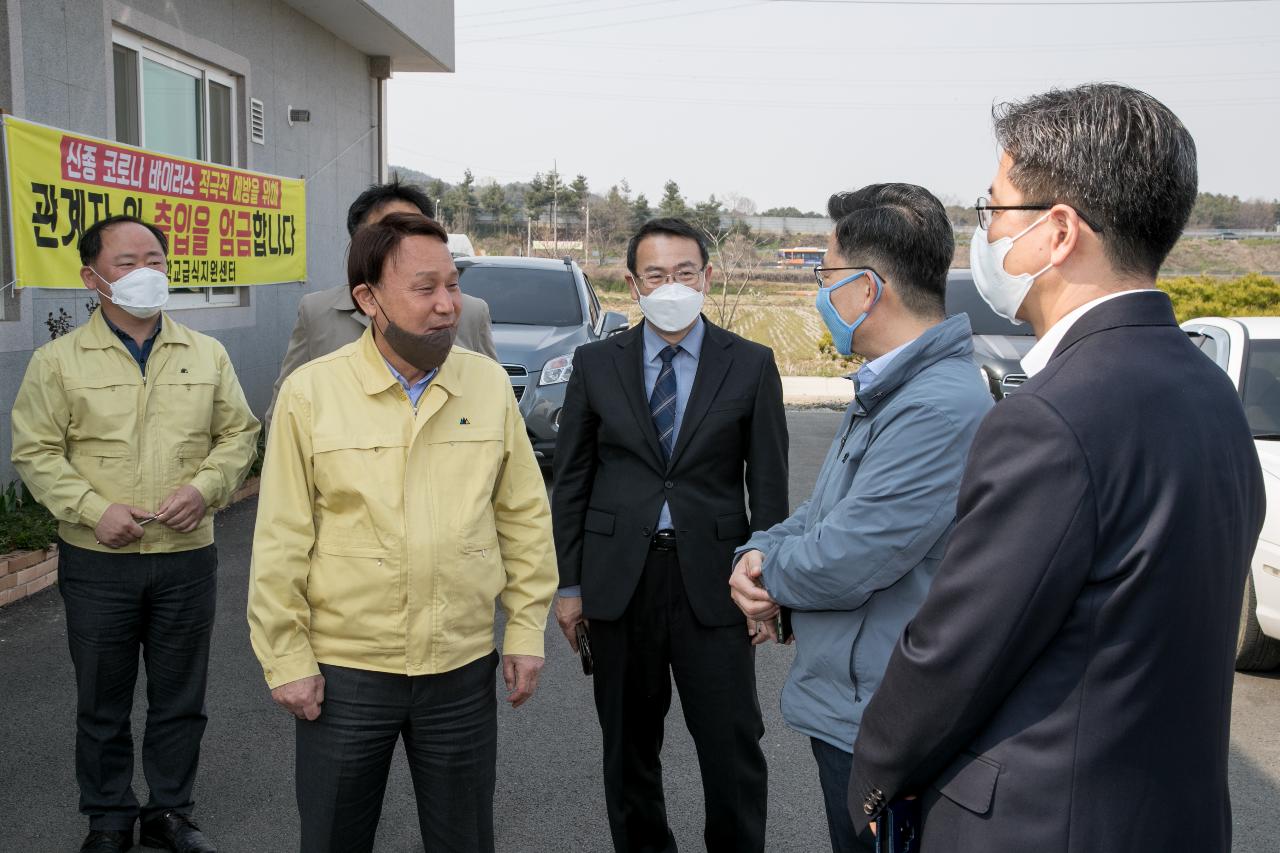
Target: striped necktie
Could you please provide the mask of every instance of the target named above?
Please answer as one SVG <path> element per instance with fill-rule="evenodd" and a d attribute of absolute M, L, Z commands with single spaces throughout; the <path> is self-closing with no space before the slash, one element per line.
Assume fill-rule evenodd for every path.
<path fill-rule="evenodd" d="M 673 450 L 676 417 L 677 383 L 672 362 L 680 348 L 668 345 L 659 354 L 662 364 L 649 401 L 650 410 L 663 453 L 664 461 L 669 461 Z"/>

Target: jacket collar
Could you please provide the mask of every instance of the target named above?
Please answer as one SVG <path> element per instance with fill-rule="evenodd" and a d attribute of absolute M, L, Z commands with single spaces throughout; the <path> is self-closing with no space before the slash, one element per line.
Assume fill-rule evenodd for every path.
<path fill-rule="evenodd" d="M 119 337 L 113 332 L 100 309 L 95 310 L 78 338 L 78 346 L 87 349 L 108 349 L 117 346 L 124 347 Z M 191 344 L 191 340 L 184 327 L 174 321 L 166 314 L 162 314 L 159 332 L 154 339 L 153 350 L 168 344 L 187 346 Z"/>
<path fill-rule="evenodd" d="M 399 381 L 395 378 L 381 352 L 374 341 L 373 330 L 369 327 L 357 341 L 354 360 L 355 369 L 362 387 L 366 394 L 373 396 L 381 393 L 392 387 L 399 387 Z M 461 380 L 461 367 L 456 354 L 451 354 L 440 367 L 430 385 L 442 387 L 450 396 L 463 396 L 463 384 Z"/>
<path fill-rule="evenodd" d="M 368 329 L 372 321 L 354 302 L 351 295 L 350 288 L 346 286 L 340 286 L 334 288 L 335 296 L 332 309 L 349 314 Z"/>
<path fill-rule="evenodd" d="M 955 357 L 972 357 L 973 353 L 971 322 L 966 314 L 960 313 L 945 320 L 928 329 L 896 355 L 883 374 L 877 376 L 870 392 L 864 397 L 855 390 L 855 400 L 863 414 L 873 409 L 882 401 L 925 369 L 942 360 Z"/>
<path fill-rule="evenodd" d="M 1069 328 L 1050 358 L 1050 363 L 1084 338 L 1106 330 L 1124 327 L 1149 326 L 1176 326 L 1177 324 L 1170 297 L 1162 291 L 1153 289 L 1127 295 L 1122 299 L 1113 299 L 1100 304 L 1088 311 Z"/>

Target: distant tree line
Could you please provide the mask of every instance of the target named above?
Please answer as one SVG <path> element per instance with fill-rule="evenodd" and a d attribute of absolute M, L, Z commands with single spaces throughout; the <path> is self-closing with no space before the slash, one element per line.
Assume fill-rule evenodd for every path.
<path fill-rule="evenodd" d="M 1275 228 L 1280 221 L 1280 200 L 1267 201 L 1262 199 L 1242 200 L 1237 196 L 1201 192 L 1198 196 L 1187 227 L 1195 230 L 1216 229 L 1266 230 Z"/>
<path fill-rule="evenodd" d="M 405 180 L 422 186 L 432 200 L 436 217 L 451 231 L 508 239 L 512 245 L 523 244 L 527 235 L 539 240 L 586 241 L 594 257 L 618 257 L 634 229 L 655 216 L 680 216 L 706 232 L 712 241 L 746 230 L 745 226 L 721 225 L 724 214 L 757 215 L 756 205 L 749 198 L 734 196 L 718 199 L 714 194 L 703 201 L 689 201 L 673 179 L 664 184 L 662 197 L 653 202 L 643 193 L 634 194 L 625 178 L 602 192 L 593 192 L 586 177 L 580 174 L 570 179 L 553 170 L 536 174 L 527 181 L 478 184 L 470 170 L 465 171 L 463 180 L 453 184 L 409 168 L 394 165 L 391 170 Z M 766 215 L 801 215 L 774 213 L 766 210 Z"/>
<path fill-rule="evenodd" d="M 521 244 L 531 229 L 534 239 L 584 240 L 593 247 L 593 256 L 615 256 L 637 226 L 655 216 L 683 216 L 715 239 L 746 226 L 723 226 L 726 215 L 780 217 L 823 217 L 825 213 L 788 206 L 759 210 L 750 198 L 734 195 L 718 198 L 713 194 L 702 202 L 686 199 L 675 179 L 665 182 L 662 197 L 653 202 L 643 193 L 634 194 L 625 178 L 601 192 L 593 191 L 586 177 L 579 174 L 570 179 L 553 170 L 536 174 L 527 181 L 477 183 L 470 169 L 465 172 L 462 181 L 452 184 L 408 167 L 395 166 L 391 168 L 405 180 L 421 185 L 436 205 L 436 216 L 452 231 L 507 238 Z M 1249 199 L 1213 193 L 1200 193 L 1187 226 L 1191 230 L 1235 229 L 1248 230 L 1274 229 L 1280 221 L 1280 200 Z M 977 222 L 972 205 L 946 204 L 948 216 L 957 228 L 973 228 Z"/>

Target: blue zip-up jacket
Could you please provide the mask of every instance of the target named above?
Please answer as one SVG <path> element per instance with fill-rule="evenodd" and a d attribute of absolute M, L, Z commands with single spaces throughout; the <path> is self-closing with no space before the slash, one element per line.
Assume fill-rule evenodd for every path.
<path fill-rule="evenodd" d="M 969 446 L 992 401 L 974 360 L 969 318 L 961 313 L 929 329 L 895 357 L 864 396 L 856 392 L 821 469 L 812 497 L 783 522 L 753 535 L 737 554 L 756 548 L 764 553 L 763 578 L 766 589 L 778 604 L 791 608 L 797 653 L 780 700 L 784 720 L 797 731 L 851 752 L 863 710 L 882 677 L 896 641 L 925 598 L 954 523 L 957 494 Z"/>

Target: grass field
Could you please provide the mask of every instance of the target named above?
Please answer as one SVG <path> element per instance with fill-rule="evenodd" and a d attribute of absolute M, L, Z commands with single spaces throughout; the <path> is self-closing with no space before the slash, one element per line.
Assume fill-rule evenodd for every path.
<path fill-rule="evenodd" d="M 751 284 L 740 300 L 731 324 L 726 322 L 715 300 L 708 298 L 703 311 L 712 321 L 748 338 L 773 348 L 780 372 L 785 376 L 843 376 L 856 368 L 858 362 L 834 358 L 819 351 L 818 344 L 826 329 L 814 306 L 814 286 L 792 281 L 759 281 Z M 1251 274 L 1238 279 L 1200 278 L 1162 279 L 1159 286 L 1171 294 L 1180 320 L 1207 315 L 1240 316 L 1280 315 L 1280 281 Z M 616 289 L 622 278 L 619 270 L 592 270 L 591 275 L 605 309 L 626 313 L 632 325 L 640 321 L 641 313 L 628 292 Z M 602 283 L 613 289 L 601 288 Z"/>
<path fill-rule="evenodd" d="M 814 307 L 812 298 L 770 288 L 762 288 L 740 300 L 732 328 L 733 332 L 772 348 L 781 374 L 792 376 L 840 376 L 851 372 L 857 364 L 822 356 L 818 349 L 818 342 L 826 328 Z M 625 312 L 633 325 L 641 320 L 641 314 L 636 303 L 622 293 L 600 293 L 602 304 L 605 310 Z M 723 324 L 716 305 L 708 300 L 704 312 L 713 323 Z"/>
<path fill-rule="evenodd" d="M 782 375 L 803 376 L 844 376 L 856 367 L 856 362 L 835 359 L 818 351 L 818 342 L 826 329 L 814 307 L 814 286 L 810 272 L 776 270 L 770 261 L 759 269 L 758 280 L 752 281 L 743 295 L 730 328 L 745 337 L 772 347 Z M 1168 279 L 1187 275 L 1234 276 L 1251 271 L 1280 272 L 1280 239 L 1251 239 L 1231 241 L 1186 237 L 1177 244 L 1168 259 L 1161 277 Z M 1192 299 L 1183 291 L 1189 288 L 1175 286 L 1175 302 L 1199 315 L 1224 311 L 1229 314 L 1280 314 L 1280 288 L 1272 301 L 1264 291 L 1273 287 L 1273 282 L 1258 282 L 1254 287 L 1263 289 L 1238 306 L 1217 306 L 1209 294 L 1218 292 L 1213 279 L 1206 279 L 1208 290 Z M 633 324 L 641 320 L 638 306 L 630 299 L 620 266 L 587 268 L 606 309 L 625 312 Z M 969 235 L 958 235 L 954 267 L 968 267 Z M 727 326 L 717 304 L 709 297 L 704 313 L 714 322 Z M 1204 284 L 1192 281 L 1189 290 L 1204 289 Z"/>

